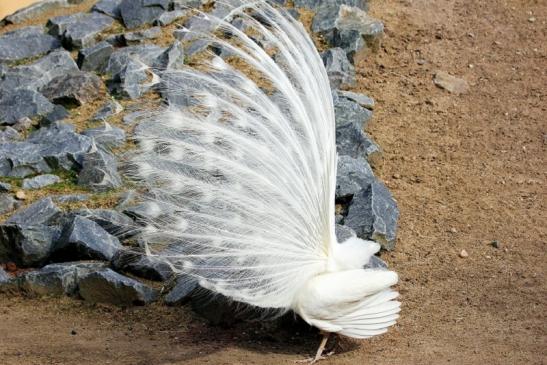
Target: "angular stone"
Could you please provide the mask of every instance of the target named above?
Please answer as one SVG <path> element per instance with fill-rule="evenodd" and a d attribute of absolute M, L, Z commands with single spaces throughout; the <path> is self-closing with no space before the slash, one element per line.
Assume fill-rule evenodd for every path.
<path fill-rule="evenodd" d="M 107 232 L 100 226 L 91 220 L 80 216 L 74 216 L 69 224 L 64 228 L 61 236 L 58 241 L 54 244 L 52 257 L 57 261 L 64 261 L 88 259 L 105 260 L 110 260 L 117 251 L 122 247 L 118 239 Z"/>
<path fill-rule="evenodd" d="M 348 214 L 344 220 L 344 224 L 353 229 L 360 238 L 373 240 L 379 243 L 384 249 L 389 250 L 394 248 L 396 241 L 397 224 L 399 213 L 396 203 L 389 191 L 380 181 L 374 181 L 368 188 L 364 189 L 353 197 L 352 201 L 349 207 Z"/>
<path fill-rule="evenodd" d="M 6 183 L 0 182 L 0 192 L 8 192 L 12 191 L 12 185 L 8 183 Z"/>
<path fill-rule="evenodd" d="M 55 184 L 60 182 L 61 180 L 57 175 L 45 174 L 46 175 L 41 175 L 31 178 L 24 179 L 22 185 L 22 189 L 39 189 L 51 185 Z"/>
<path fill-rule="evenodd" d="M 57 220 L 61 214 L 61 210 L 55 205 L 50 197 L 42 199 L 15 213 L 6 220 L 6 224 L 15 224 L 25 226 L 47 225 Z"/>
<path fill-rule="evenodd" d="M 375 179 L 372 170 L 367 162 L 362 158 L 353 158 L 349 156 L 339 156 L 338 159 L 337 178 L 336 183 L 336 199 L 346 199 L 351 198 L 362 190 L 367 188 Z"/>
<path fill-rule="evenodd" d="M 188 276 L 182 275 L 177 277 L 175 284 L 171 290 L 167 294 L 164 298 L 164 303 L 170 306 L 177 306 L 182 305 L 189 301 L 193 292 L 199 287 L 196 280 Z"/>
<path fill-rule="evenodd" d="M 386 262 L 385 262 L 377 256 L 373 256 L 369 259 L 371 260 L 363 267 L 366 269 L 388 269 L 388 266 Z"/>
<path fill-rule="evenodd" d="M 18 132 L 18 131 L 11 127 L 5 127 L 4 129 L 0 131 L 0 143 L 3 142 L 7 142 L 16 141 L 21 139 L 21 135 Z"/>
<path fill-rule="evenodd" d="M 101 95 L 102 83 L 101 79 L 97 76 L 91 73 L 80 71 L 75 71 L 55 78 L 41 90 L 42 94 L 51 101 L 57 104 L 61 104 L 67 106 L 80 106 L 98 99 Z"/>
<path fill-rule="evenodd" d="M 50 34 L 61 38 L 64 44 L 69 48 L 84 48 L 92 46 L 96 43 L 98 34 L 109 27 L 113 24 L 113 19 L 103 14 L 94 12 L 90 13 L 78 13 L 70 15 L 56 17 L 49 20 L 47 25 Z"/>
<path fill-rule="evenodd" d="M 54 198 L 57 203 L 62 203 L 60 204 L 68 203 L 83 202 L 88 200 L 92 197 L 91 196 L 90 194 L 70 194 L 66 195 L 63 195 L 57 196 Z"/>
<path fill-rule="evenodd" d="M 101 270 L 105 269 L 105 264 L 100 262 L 70 262 L 68 263 L 50 264 L 39 270 L 25 273 L 18 279 L 19 283 L 19 288 L 23 291 L 28 294 L 39 296 L 60 296 L 64 295 L 73 296 L 77 295 L 78 291 L 79 281 L 82 276 Z"/>
<path fill-rule="evenodd" d="M 351 61 L 356 53 L 363 49 L 377 50 L 384 30 L 384 27 L 382 22 L 369 16 L 366 12 L 356 7 L 330 3 L 319 8 L 312 22 L 312 31 L 321 34 L 331 46 L 343 48 L 347 54 Z"/>
<path fill-rule="evenodd" d="M 173 69 L 182 69 L 184 66 L 184 61 L 185 57 L 184 48 L 181 42 L 175 41 L 169 48 L 158 57 L 154 66 L 160 68 L 168 70 Z"/>
<path fill-rule="evenodd" d="M 56 227 L 51 227 L 43 225 L 33 225 L 25 226 L 14 224 L 4 224 L 0 226 L 0 262 L 14 262 L 20 267 L 31 267 L 43 265 L 49 258 L 54 240 L 58 239 L 60 235 L 60 229 Z"/>
<path fill-rule="evenodd" d="M 62 0 L 42 0 L 38 2 L 21 9 L 5 18 L 5 22 L 12 24 L 18 24 L 26 21 L 35 19 L 43 14 L 47 11 L 68 7 L 71 3 L 75 3 L 74 1 Z"/>
<path fill-rule="evenodd" d="M 7 283 L 7 282 L 11 280 L 11 276 L 0 267 L 0 286 Z"/>
<path fill-rule="evenodd" d="M 139 27 L 146 24 L 151 24 L 161 16 L 166 10 L 161 4 L 156 4 L 153 0 L 152 2 L 145 0 L 122 0 L 120 7 L 121 16 L 126 27 L 131 29 Z"/>
<path fill-rule="evenodd" d="M 99 12 L 110 16 L 117 19 L 121 19 L 120 5 L 123 0 L 100 0 L 93 6 L 92 11 Z"/>
<path fill-rule="evenodd" d="M 185 10 L 193 8 L 198 8 L 208 2 L 207 0 L 172 0 L 172 6 L 174 10 Z"/>
<path fill-rule="evenodd" d="M 349 227 L 343 225 L 337 224 L 336 224 L 335 228 L 335 232 L 338 244 L 340 244 L 344 242 L 348 239 L 352 237 L 356 237 L 356 234 L 354 230 Z"/>
<path fill-rule="evenodd" d="M 109 269 L 104 269 L 99 271 L 93 272 L 83 275 L 79 281 L 79 294 L 86 301 L 94 303 L 107 303 L 121 306 L 142 305 L 150 303 L 156 300 L 158 296 L 157 290 L 149 287 L 136 280 L 123 276 Z"/>
<path fill-rule="evenodd" d="M 165 281 L 169 279 L 173 276 L 173 271 L 169 265 L 164 260 L 125 249 L 121 249 L 112 257 L 111 264 L 116 271 L 129 273 L 141 278 L 156 281 Z"/>
<path fill-rule="evenodd" d="M 0 215 L 2 215 L 11 211 L 17 208 L 18 206 L 18 201 L 13 198 L 10 194 L 2 193 L 0 193 Z M 1 192 L 4 189 L 0 189 Z"/>
<path fill-rule="evenodd" d="M 13 125 L 22 118 L 36 118 L 45 116 L 54 110 L 54 105 L 46 98 L 41 94 L 33 90 L 21 89 L 16 89 L 9 92 L 4 92 L 2 97 L 0 95 L 0 125 L 3 124 Z"/>
<path fill-rule="evenodd" d="M 52 123 L 65 120 L 69 118 L 70 117 L 70 113 L 61 105 L 55 105 L 53 111 L 46 115 L 41 122 L 41 125 L 49 125 Z"/>
<path fill-rule="evenodd" d="M 374 109 L 375 101 L 370 97 L 366 95 L 350 91 L 336 90 L 337 95 L 339 99 L 345 99 L 354 102 L 358 104 L 362 107 L 370 110 Z"/>
<path fill-rule="evenodd" d="M 25 89 L 37 90 L 43 87 L 56 77 L 64 75 L 69 72 L 78 70 L 78 67 L 72 58 L 69 52 L 62 50 L 55 50 L 46 56 L 31 64 L 27 65 L 18 66 L 8 70 L 0 80 L 0 98 L 3 93 L 8 94 L 14 90 L 22 88 Z"/>
<path fill-rule="evenodd" d="M 117 92 L 124 96 L 134 99 L 141 97 L 145 92 L 149 90 L 152 85 L 150 83 L 150 78 L 151 74 L 148 72 L 149 68 L 147 65 L 138 60 L 129 59 L 124 69 L 120 72 L 119 77 L 120 84 L 115 86 L 118 88 Z M 112 88 L 111 88 L 113 90 L 117 90 Z"/>
<path fill-rule="evenodd" d="M 41 146 L 25 142 L 17 142 L 13 143 L 0 143 L 0 176 L 23 177 L 38 173 L 51 172 L 51 169 L 41 154 L 42 150 Z"/>
<path fill-rule="evenodd" d="M 330 81 L 331 86 L 334 90 L 341 87 L 339 86 L 346 85 L 350 86 L 355 84 L 355 71 L 354 67 L 350 62 L 346 55 L 345 51 L 341 48 L 333 48 L 326 51 L 321 55 Z"/>
<path fill-rule="evenodd" d="M 61 47 L 61 43 L 54 37 L 45 33 L 43 27 L 33 26 L 19 29 L 0 35 L 0 62 L 10 62 L 22 60 L 44 54 L 54 49 Z"/>
<path fill-rule="evenodd" d="M 161 26 L 165 26 L 171 24 L 177 20 L 182 18 L 186 16 L 188 12 L 184 10 L 175 10 L 167 12 L 166 12 L 160 15 L 158 19 L 154 23 Z"/>
<path fill-rule="evenodd" d="M 111 147 L 118 147 L 124 144 L 126 140 L 126 138 L 124 130 L 116 127 L 114 127 L 107 123 L 106 123 L 101 127 L 89 129 L 82 132 L 82 134 L 87 136 L 93 138 L 96 143 L 104 146 Z"/>
<path fill-rule="evenodd" d="M 93 221 L 99 225 L 110 234 L 122 239 L 130 237 L 138 233 L 139 231 L 133 220 L 126 215 L 114 210 L 106 209 L 87 209 L 78 211 L 77 214 Z"/>
<path fill-rule="evenodd" d="M 372 118 L 372 113 L 370 110 L 363 107 L 356 102 L 349 99 L 343 98 L 335 98 L 334 102 L 336 122 L 337 127 L 346 125 L 351 124 L 355 126 L 356 128 L 361 130 L 365 128 L 367 123 Z"/>
<path fill-rule="evenodd" d="M 127 66 L 129 59 L 137 60 L 148 66 L 153 66 L 160 55 L 162 55 L 165 50 L 166 49 L 155 45 L 142 44 L 142 45 L 130 46 L 116 50 L 110 57 L 105 73 L 109 74 L 114 78 L 119 77 L 119 75 Z"/>
<path fill-rule="evenodd" d="M 85 156 L 82 163 L 82 169 L 78 176 L 78 185 L 85 186 L 96 192 L 103 192 L 111 189 L 120 187 L 122 183 L 121 178 L 117 170 L 117 163 L 115 157 L 111 154 L 99 148 L 95 147 L 96 148 Z"/>
<path fill-rule="evenodd" d="M 92 120 L 97 121 L 101 120 L 104 121 L 108 119 L 110 117 L 118 114 L 122 112 L 124 110 L 123 109 L 122 105 L 117 102 L 113 100 L 111 100 L 101 107 L 97 112 L 92 118 Z"/>
<path fill-rule="evenodd" d="M 109 58 L 114 51 L 113 47 L 109 42 L 104 41 L 99 43 L 98 43 L 91 47 L 81 49 L 79 52 L 77 61 L 78 65 L 82 71 L 93 71 L 103 73 L 107 66 Z"/>
<path fill-rule="evenodd" d="M 435 85 L 452 93 L 459 95 L 468 92 L 469 88 L 468 83 L 464 80 L 451 75 L 444 71 L 437 71 L 435 74 L 434 81 Z"/>
<path fill-rule="evenodd" d="M 128 44 L 137 43 L 141 42 L 145 40 L 155 39 L 160 37 L 162 32 L 161 27 L 157 26 L 143 30 L 131 32 L 126 33 L 123 35 L 126 43 Z"/>

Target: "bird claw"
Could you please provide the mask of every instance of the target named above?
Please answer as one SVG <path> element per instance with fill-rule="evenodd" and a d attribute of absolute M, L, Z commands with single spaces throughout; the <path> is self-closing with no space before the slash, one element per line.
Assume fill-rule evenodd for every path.
<path fill-rule="evenodd" d="M 314 364 L 321 360 L 326 359 L 335 353 L 332 351 L 328 353 L 320 356 L 312 357 L 306 359 L 300 360 L 296 360 L 295 363 L 300 363 L 311 364 L 309 365 Z"/>

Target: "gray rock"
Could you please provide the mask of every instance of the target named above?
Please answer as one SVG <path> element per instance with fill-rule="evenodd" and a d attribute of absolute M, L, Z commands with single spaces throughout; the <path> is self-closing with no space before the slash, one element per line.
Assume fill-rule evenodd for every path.
<path fill-rule="evenodd" d="M 97 121 L 101 120 L 104 121 L 111 117 L 120 113 L 123 111 L 123 106 L 114 100 L 109 100 L 106 104 L 102 106 L 92 118 L 92 120 Z"/>
<path fill-rule="evenodd" d="M 370 97 L 366 95 L 350 91 L 336 90 L 336 93 L 339 99 L 346 99 L 350 101 L 354 102 L 358 104 L 362 107 L 370 110 L 374 109 L 375 101 Z"/>
<path fill-rule="evenodd" d="M 149 81 L 150 75 L 148 66 L 139 60 L 129 59 L 126 65 L 119 75 L 119 84 L 115 85 L 115 87 L 111 87 L 111 90 L 131 99 L 136 99 L 140 97 L 149 90 L 152 86 Z"/>
<path fill-rule="evenodd" d="M 366 269 L 388 269 L 388 266 L 386 262 L 385 262 L 377 256 L 373 256 L 369 259 L 371 260 L 363 267 Z"/>
<path fill-rule="evenodd" d="M 47 114 L 43 119 L 40 124 L 44 126 L 50 125 L 52 123 L 60 121 L 64 121 L 70 117 L 70 113 L 61 105 L 55 105 L 53 111 Z"/>
<path fill-rule="evenodd" d="M 368 9 L 368 0 L 293 0 L 294 6 L 298 8 L 303 8 L 301 7 L 308 8 L 314 10 L 319 7 L 326 4 L 333 5 L 346 5 L 358 7 L 364 9 Z M 286 0 L 278 0 L 278 2 L 286 3 Z"/>
<path fill-rule="evenodd" d="M 15 224 L 4 224 L 0 226 L 0 261 L 5 262 L 13 262 L 22 267 L 26 267 L 41 266 L 48 260 L 51 253 L 53 242 L 59 238 L 61 229 L 38 224 L 26 226 Z"/>
<path fill-rule="evenodd" d="M 57 175 L 45 174 L 46 175 L 41 175 L 31 178 L 24 179 L 22 183 L 22 189 L 39 189 L 51 185 L 55 184 L 60 182 L 61 180 Z"/>
<path fill-rule="evenodd" d="M 139 27 L 146 24 L 153 24 L 166 10 L 162 3 L 144 0 L 122 0 L 120 7 L 121 16 L 126 27 L 131 29 Z"/>
<path fill-rule="evenodd" d="M 139 232 L 139 231 L 133 220 L 126 215 L 114 210 L 106 209 L 87 209 L 78 211 L 77 214 L 93 221 L 99 225 L 110 234 L 111 234 L 121 239 L 124 239 L 133 236 Z"/>
<path fill-rule="evenodd" d="M 80 71 L 75 71 L 56 77 L 45 86 L 41 91 L 43 95 L 56 104 L 61 104 L 71 106 L 79 106 L 94 101 L 100 97 L 102 86 L 102 82 L 100 78 L 92 73 Z"/>
<path fill-rule="evenodd" d="M 169 279 L 173 276 L 173 271 L 169 265 L 163 260 L 125 249 L 121 249 L 113 257 L 111 261 L 112 268 L 117 271 L 122 272 L 129 273 L 141 278 L 156 281 L 165 281 Z"/>
<path fill-rule="evenodd" d="M 18 201 L 13 198 L 10 194 L 2 193 L 0 193 L 0 215 L 2 215 L 11 211 L 17 208 L 18 204 Z"/>
<path fill-rule="evenodd" d="M 183 46 L 181 42 L 175 41 L 169 48 L 158 57 L 154 66 L 157 68 L 168 69 L 179 69 L 183 68 L 184 64 L 185 55 Z"/>
<path fill-rule="evenodd" d="M 14 90 L 20 88 L 36 90 L 47 85 L 50 81 L 56 77 L 64 75 L 69 72 L 78 70 L 78 67 L 72 58 L 69 52 L 62 50 L 55 50 L 32 64 L 19 66 L 9 69 L 0 80 L 0 97 L 7 91 L 7 95 Z"/>
<path fill-rule="evenodd" d="M 360 238 L 373 240 L 379 243 L 384 249 L 389 250 L 394 248 L 396 241 L 396 234 L 399 212 L 395 201 L 386 187 L 380 181 L 374 181 L 368 188 L 364 189 L 353 197 L 344 224 L 353 229 Z"/>
<path fill-rule="evenodd" d="M 25 142 L 18 142 L 14 143 L 0 143 L 0 176 L 23 177 L 38 173 L 49 172 L 52 170 L 41 154 L 42 150 L 41 146 Z"/>
<path fill-rule="evenodd" d="M 110 16 L 117 19 L 121 19 L 120 5 L 123 0 L 100 0 L 93 6 L 92 11 L 99 12 Z"/>
<path fill-rule="evenodd" d="M 15 224 L 25 226 L 47 225 L 56 221 L 61 216 L 61 211 L 53 202 L 50 197 L 42 199 L 15 213 L 6 220 L 6 224 Z"/>
<path fill-rule="evenodd" d="M 99 148 L 95 148 L 94 150 L 87 154 L 85 156 L 82 163 L 82 169 L 78 176 L 78 185 L 85 186 L 96 192 L 101 192 L 120 187 L 122 183 L 121 178 L 117 170 L 117 163 L 115 157 L 111 154 Z"/>
<path fill-rule="evenodd" d="M 352 124 L 357 128 L 361 130 L 366 127 L 366 125 L 372 116 L 372 112 L 370 110 L 363 107 L 356 102 L 349 99 L 343 98 L 334 99 L 334 103 L 336 122 L 336 126 L 343 126 L 348 124 Z"/>
<path fill-rule="evenodd" d="M 368 163 L 362 158 L 353 158 L 349 156 L 339 156 L 338 161 L 336 188 L 336 199 L 351 199 L 355 194 L 359 193 L 362 189 L 366 189 L 374 180 L 374 175 Z"/>
<path fill-rule="evenodd" d="M 105 264 L 100 262 L 68 262 L 70 263 L 51 264 L 46 266 L 39 270 L 25 273 L 18 279 L 19 283 L 19 288 L 23 291 L 28 294 L 39 296 L 62 296 L 64 295 L 73 296 L 77 295 L 79 287 L 79 281 L 81 277 L 90 273 L 105 269 Z"/>
<path fill-rule="evenodd" d="M 198 8 L 203 5 L 207 3 L 207 0 L 172 0 L 172 6 L 174 10 L 185 10 L 193 8 Z"/>
<path fill-rule="evenodd" d="M 79 294 L 86 301 L 94 303 L 106 303 L 123 306 L 148 304 L 156 300 L 158 296 L 158 291 L 132 279 L 121 275 L 109 269 L 104 269 L 99 271 L 89 273 L 80 278 L 79 283 Z"/>
<path fill-rule="evenodd" d="M 335 228 L 335 232 L 338 244 L 340 244 L 344 242 L 348 239 L 352 237 L 356 237 L 356 234 L 354 230 L 349 227 L 343 225 L 337 224 L 336 224 Z"/>
<path fill-rule="evenodd" d="M 363 49 L 368 49 L 377 50 L 383 33 L 384 28 L 382 22 L 371 17 L 364 11 L 356 7 L 329 3 L 324 5 L 319 8 L 312 22 L 312 31 L 321 34 L 331 46 L 343 48 L 348 55 L 349 59 L 353 61 L 353 55 Z"/>
<path fill-rule="evenodd" d="M 18 131 L 13 128 L 8 126 L 4 128 L 4 129 L 0 131 L 0 142 L 7 142 L 16 141 L 21 139 L 21 136 Z"/>
<path fill-rule="evenodd" d="M 8 183 L 6 183 L 0 182 L 0 192 L 8 192 L 12 191 L 12 185 Z"/>
<path fill-rule="evenodd" d="M 351 85 L 355 84 L 355 71 L 354 67 L 350 62 L 345 52 L 342 48 L 332 48 L 322 53 L 322 57 L 330 82 L 332 88 L 336 89 L 343 85 L 351 86 Z"/>
<path fill-rule="evenodd" d="M 160 37 L 162 33 L 161 27 L 157 26 L 143 30 L 125 33 L 123 36 L 127 44 L 139 43 L 145 40 L 155 39 Z"/>
<path fill-rule="evenodd" d="M 348 124 L 341 126 L 337 126 L 336 131 L 337 150 L 339 155 L 346 155 L 355 158 L 365 157 L 369 163 L 373 166 L 381 159 L 382 153 L 380 149 L 366 133 L 352 124 Z"/>
<path fill-rule="evenodd" d="M 188 44 L 186 48 L 185 47 L 185 52 L 188 57 L 191 57 L 201 52 L 205 51 L 209 48 L 210 44 L 211 43 L 207 40 L 203 39 L 196 39 L 196 40 Z"/>
<path fill-rule="evenodd" d="M 42 0 L 38 2 L 21 9 L 5 18 L 5 22 L 12 24 L 18 24 L 26 21 L 35 19 L 45 13 L 45 12 L 70 6 L 70 3 L 75 3 L 74 1 L 62 0 Z"/>
<path fill-rule="evenodd" d="M 33 118 L 43 117 L 53 111 L 54 105 L 46 98 L 41 94 L 33 90 L 19 89 L 9 91 L 5 91 L 1 97 L 0 95 L 0 125 L 5 124 L 12 125 L 21 119 L 27 117 L 32 119 Z"/>
<path fill-rule="evenodd" d="M 137 60 L 148 66 L 153 66 L 158 58 L 165 52 L 165 48 L 154 45 L 143 44 L 143 45 L 130 46 L 116 50 L 110 57 L 105 73 L 110 75 L 115 79 L 126 67 L 130 59 Z"/>
<path fill-rule="evenodd" d="M 182 275 L 177 277 L 175 284 L 171 290 L 167 294 L 164 298 L 164 303 L 170 306 L 177 306 L 182 305 L 189 301 L 193 292 L 198 286 L 196 280 L 188 276 Z"/>
<path fill-rule="evenodd" d="M 0 267 L 0 285 L 1 287 L 4 283 L 5 284 L 11 280 L 11 276 Z"/>
<path fill-rule="evenodd" d="M 175 10 L 167 12 L 166 12 L 160 15 L 158 19 L 154 23 L 161 26 L 165 26 L 171 24 L 177 20 L 182 18 L 186 16 L 188 12 L 184 10 Z"/>
<path fill-rule="evenodd" d="M 45 33 L 43 27 L 36 27 L 32 26 L 19 29 L 0 35 L 0 62 L 10 62 L 22 60 L 44 54 L 54 49 L 61 47 L 61 43 L 54 37 Z"/>
<path fill-rule="evenodd" d="M 96 143 L 104 146 L 111 147 L 118 147 L 124 144 L 126 140 L 126 138 L 124 130 L 116 127 L 114 127 L 107 123 L 106 123 L 101 127 L 89 129 L 82 132 L 82 134 L 87 136 L 93 138 Z"/>
<path fill-rule="evenodd" d="M 80 216 L 74 216 L 69 224 L 66 225 L 59 240 L 54 244 L 52 256 L 55 261 L 64 261 L 88 259 L 94 260 L 110 260 L 117 251 L 122 247 L 118 239 L 107 232 L 99 225 L 91 220 Z"/>
<path fill-rule="evenodd" d="M 57 196 L 54 198 L 57 203 L 61 203 L 62 204 L 66 203 L 83 202 L 88 200 L 92 197 L 91 196 L 90 194 L 67 194 L 69 195 L 65 195 Z"/>
<path fill-rule="evenodd" d="M 93 71 L 103 73 L 107 66 L 109 58 L 114 51 L 113 47 L 109 42 L 104 41 L 99 43 L 98 43 L 91 47 L 81 49 L 79 52 L 77 61 L 78 65 L 82 71 Z"/>
<path fill-rule="evenodd" d="M 113 24 L 113 19 L 103 14 L 94 12 L 90 13 L 80 13 L 64 16 L 60 16 L 50 19 L 47 25 L 50 34 L 61 38 L 63 43 L 70 48 L 84 48 L 92 46 L 96 43 L 98 34 L 109 27 Z"/>
<path fill-rule="evenodd" d="M 57 122 L 47 127 L 43 127 L 29 136 L 25 142 L 7 143 L 0 144 L 0 174 L 5 176 L 22 177 L 39 173 L 48 173 L 57 168 L 80 170 L 83 163 L 83 158 L 91 149 L 93 142 L 92 138 L 75 133 L 73 126 Z"/>

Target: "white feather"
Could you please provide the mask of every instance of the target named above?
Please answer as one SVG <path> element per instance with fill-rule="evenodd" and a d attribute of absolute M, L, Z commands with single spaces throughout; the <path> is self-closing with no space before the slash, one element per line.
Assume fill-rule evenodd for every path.
<path fill-rule="evenodd" d="M 389 271 L 361 269 L 380 247 L 375 243 L 353 238 L 340 246 L 336 241 L 334 230 L 334 201 L 336 170 L 336 156 L 334 111 L 328 77 L 316 49 L 301 24 L 262 1 L 251 2 L 241 1 L 241 6 L 234 8 L 226 19 L 204 16 L 216 30 L 201 36 L 220 48 L 227 50 L 246 65 L 245 70 L 216 56 L 197 70 L 189 67 L 180 70 L 162 73 L 161 78 L 169 81 L 170 91 L 192 96 L 189 107 L 168 109 L 148 116 L 136 136 L 141 152 L 134 157 L 135 177 L 149 189 L 145 198 L 160 205 L 164 211 L 150 218 L 148 224 L 157 228 L 146 231 L 147 251 L 169 262 L 176 270 L 195 276 L 203 287 L 258 307 L 296 310 L 307 322 L 322 329 L 355 337 L 364 337 L 379 333 L 394 322 L 398 304 L 389 288 L 397 282 L 397 275 Z M 237 17 L 244 18 L 256 41 L 229 23 Z M 257 42 L 267 45 L 275 53 L 271 56 Z M 227 38 L 218 37 L 219 33 L 230 34 Z"/>

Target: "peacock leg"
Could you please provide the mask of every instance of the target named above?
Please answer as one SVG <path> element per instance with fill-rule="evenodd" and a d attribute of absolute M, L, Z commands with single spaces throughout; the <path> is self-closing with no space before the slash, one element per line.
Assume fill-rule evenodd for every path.
<path fill-rule="evenodd" d="M 320 344 L 315 356 L 316 357 L 295 361 L 298 363 L 306 363 L 313 364 L 322 359 L 326 358 L 334 353 L 334 351 L 329 352 L 325 355 L 322 355 L 330 335 L 330 333 L 328 332 L 323 332 L 323 337 Z"/>

